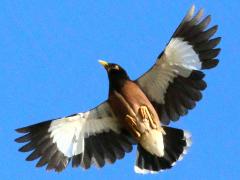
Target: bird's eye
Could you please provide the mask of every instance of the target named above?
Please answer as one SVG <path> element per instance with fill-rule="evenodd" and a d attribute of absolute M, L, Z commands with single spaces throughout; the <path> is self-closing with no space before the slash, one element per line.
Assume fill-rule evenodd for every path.
<path fill-rule="evenodd" d="M 120 70 L 119 66 L 117 64 L 116 66 L 115 64 L 114 69 L 119 70 Z"/>

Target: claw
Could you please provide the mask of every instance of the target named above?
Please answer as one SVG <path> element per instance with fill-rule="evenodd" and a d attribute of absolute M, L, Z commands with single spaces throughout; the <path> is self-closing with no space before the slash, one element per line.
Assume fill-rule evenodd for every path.
<path fill-rule="evenodd" d="M 129 115 L 125 115 L 127 116 L 125 117 L 128 122 L 129 125 L 130 123 L 130 128 L 131 128 L 133 133 L 134 133 L 137 138 L 140 138 L 141 137 L 141 133 L 137 130 L 137 126 L 136 119 L 133 117 Z"/>
<path fill-rule="evenodd" d="M 153 129 L 156 129 L 157 127 L 156 123 L 154 122 L 152 114 L 151 114 L 146 106 L 142 106 L 139 108 L 140 114 L 141 115 L 143 119 L 148 119 L 149 121 L 149 123 Z"/>
<path fill-rule="evenodd" d="M 134 126 L 138 125 L 136 124 L 136 120 L 131 116 L 130 115 L 126 115 L 126 118 L 129 122 L 130 120 L 130 123 Z"/>

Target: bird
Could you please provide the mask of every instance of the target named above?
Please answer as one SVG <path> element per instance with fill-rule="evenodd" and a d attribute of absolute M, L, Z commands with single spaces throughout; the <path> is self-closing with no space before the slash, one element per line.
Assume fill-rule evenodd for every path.
<path fill-rule="evenodd" d="M 204 70 L 211 69 L 217 66 L 219 62 L 217 58 L 220 52 L 220 48 L 216 47 L 220 44 L 221 37 L 213 37 L 219 26 L 208 27 L 211 20 L 211 15 L 203 16 L 203 8 L 196 12 L 193 4 L 173 34 L 162 53 L 158 56 L 154 65 L 146 72 L 135 80 L 132 80 L 125 69 L 119 65 L 114 63 L 109 63 L 103 60 L 98 61 L 105 69 L 107 73 L 109 81 L 109 90 L 108 99 L 93 109 L 63 117 L 45 121 L 39 123 L 16 129 L 17 132 L 23 134 L 14 141 L 21 143 L 26 143 L 18 150 L 21 152 L 32 152 L 25 160 L 30 161 L 38 159 L 36 167 L 41 167 L 46 166 L 46 169 L 61 172 L 71 163 L 73 167 L 81 167 L 84 169 L 88 169 L 93 166 L 101 168 L 107 164 L 112 164 L 119 159 L 123 159 L 126 153 L 130 153 L 135 145 L 137 149 L 136 161 L 134 167 L 134 172 L 142 174 L 153 173 L 157 173 L 171 168 L 184 157 L 192 143 L 191 138 L 191 133 L 181 129 L 170 127 L 170 122 L 174 122 L 178 120 L 196 106 L 196 103 L 202 99 L 202 91 L 208 86 L 204 80 L 205 75 Z"/>

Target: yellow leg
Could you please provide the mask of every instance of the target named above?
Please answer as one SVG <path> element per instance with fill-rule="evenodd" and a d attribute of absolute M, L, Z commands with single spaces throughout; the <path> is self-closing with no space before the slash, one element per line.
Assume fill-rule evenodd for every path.
<path fill-rule="evenodd" d="M 129 115 L 125 115 L 127 116 L 125 118 L 130 126 L 130 128 L 131 128 L 133 133 L 134 133 L 137 138 L 140 138 L 141 136 L 141 134 L 137 129 L 136 119 L 133 117 Z"/>
<path fill-rule="evenodd" d="M 156 129 L 157 128 L 157 124 L 154 122 L 152 114 L 151 114 L 146 106 L 142 106 L 139 108 L 139 112 L 143 119 L 148 119 L 149 121 L 149 123 L 153 129 Z"/>

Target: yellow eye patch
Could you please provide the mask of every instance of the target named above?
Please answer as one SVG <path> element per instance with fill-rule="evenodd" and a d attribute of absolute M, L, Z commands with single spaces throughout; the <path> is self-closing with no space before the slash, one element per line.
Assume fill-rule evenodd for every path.
<path fill-rule="evenodd" d="M 113 68 L 113 69 L 120 70 L 119 66 L 117 65 L 116 64 Z"/>

